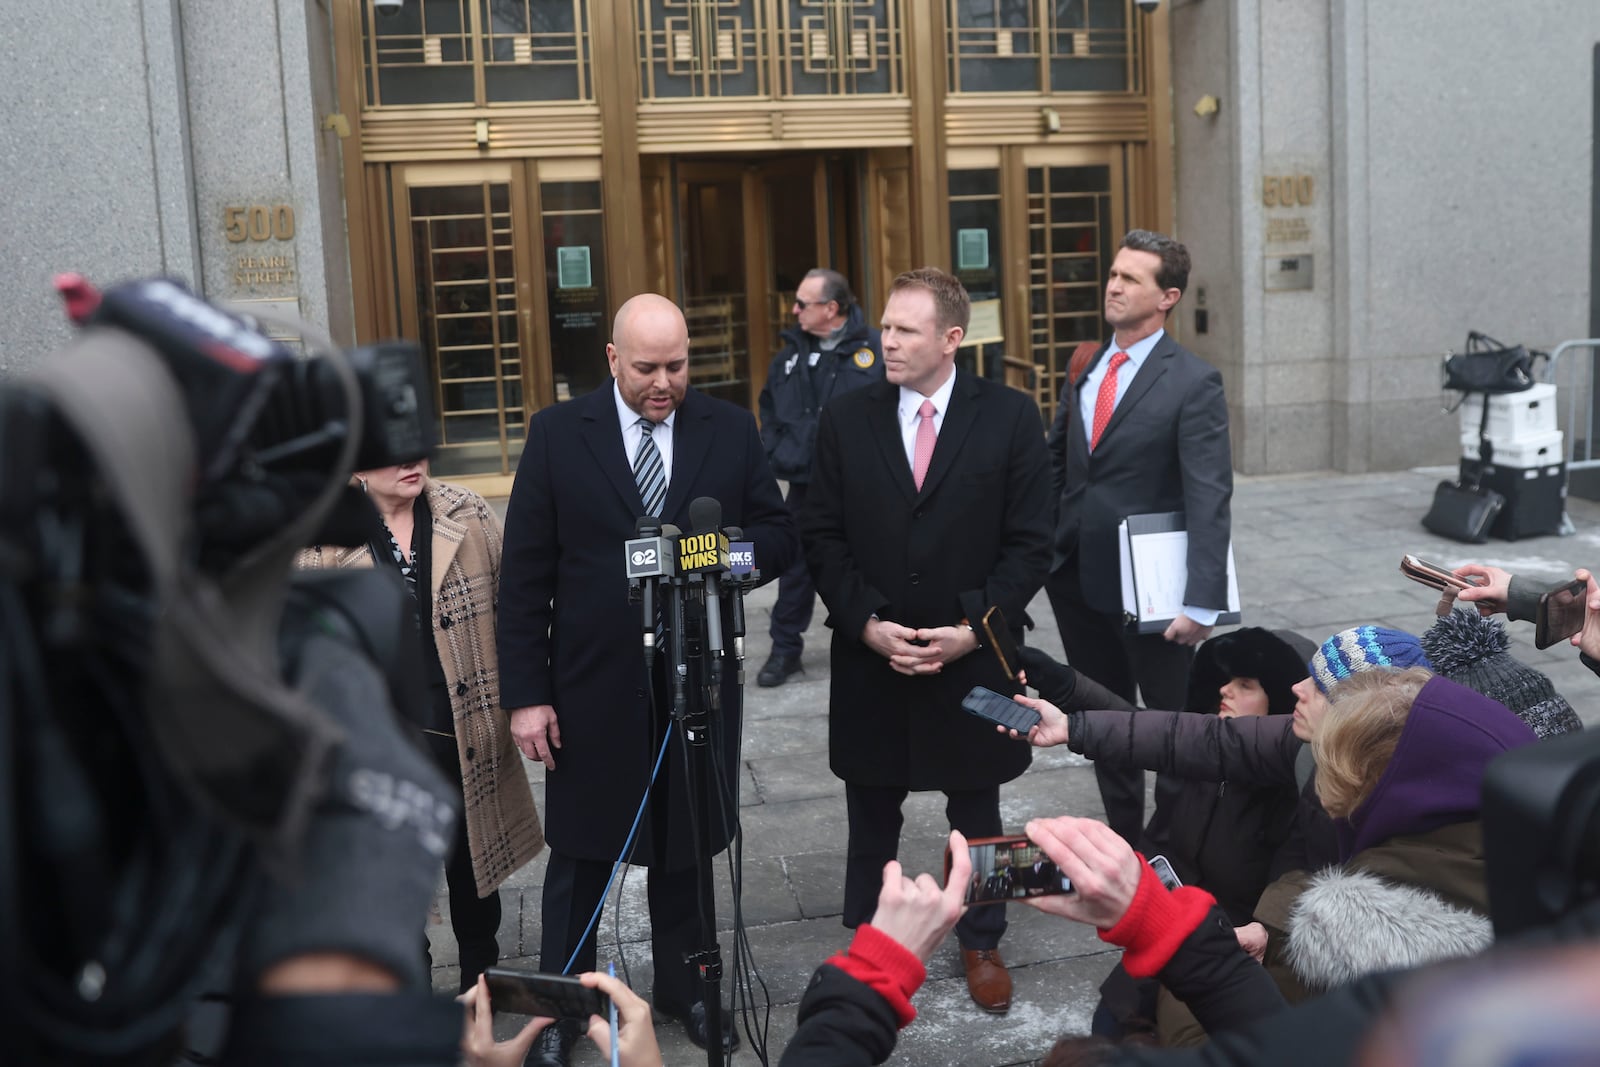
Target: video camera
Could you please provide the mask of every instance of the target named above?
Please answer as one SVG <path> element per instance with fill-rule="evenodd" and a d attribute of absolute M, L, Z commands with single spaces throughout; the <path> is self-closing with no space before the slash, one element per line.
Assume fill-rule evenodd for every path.
<path fill-rule="evenodd" d="M 421 803 L 404 830 L 442 857 L 454 804 L 422 756 L 413 762 L 391 710 L 407 698 L 404 672 L 415 657 L 395 623 L 408 617 L 398 580 L 388 574 L 291 576 L 294 553 L 313 543 L 363 545 L 375 514 L 349 483 L 352 472 L 426 458 L 435 427 L 418 349 L 407 343 L 375 344 L 344 353 L 301 323 L 322 354 L 304 359 L 253 321 L 205 303 L 173 280 L 140 280 L 97 293 L 78 276 L 62 276 L 57 283 L 82 334 L 38 369 L 0 383 L 0 945 L 0 1014 L 8 1045 L 52 1061 L 158 1062 L 218 955 L 231 951 L 263 896 L 263 871 L 291 882 L 315 819 L 331 802 L 370 815 L 394 799 L 370 795 L 374 768 Z M 358 699 L 335 699 L 296 678 L 305 648 L 321 673 L 369 680 Z M 348 796 L 344 780 L 363 772 L 368 796 Z M 328 653 L 329 633 L 346 649 Z"/>

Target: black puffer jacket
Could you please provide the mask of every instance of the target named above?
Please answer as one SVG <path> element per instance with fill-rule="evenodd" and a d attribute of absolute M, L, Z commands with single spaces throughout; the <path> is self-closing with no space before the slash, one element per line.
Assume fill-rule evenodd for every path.
<path fill-rule="evenodd" d="M 815 440 L 821 411 L 830 399 L 884 378 L 879 331 L 869 326 L 859 305 L 852 305 L 837 343 L 831 351 L 822 351 L 815 370 L 810 370 L 809 355 L 817 346 L 818 339 L 793 326 L 783 332 L 784 346 L 773 358 L 759 401 L 760 434 L 774 477 L 793 483 L 808 483 L 815 452 Z"/>
<path fill-rule="evenodd" d="M 1183 881 L 1209 890 L 1237 926 L 1249 922 L 1260 893 L 1270 881 L 1305 862 L 1306 844 L 1295 836 L 1301 792 L 1295 784 L 1293 765 L 1300 743 L 1289 731 L 1287 715 L 1293 708 L 1292 685 L 1304 677 L 1312 646 L 1297 634 L 1278 636 L 1256 627 L 1215 637 L 1201 646 L 1191 671 L 1187 713 L 1165 714 L 1078 711 L 1069 720 L 1069 748 L 1093 759 L 1104 759 L 1130 766 L 1171 769 L 1157 778 L 1155 809 L 1139 845 L 1146 856 L 1165 855 Z M 1269 696 L 1269 715 L 1263 719 L 1217 720 L 1218 688 L 1231 677 L 1255 677 Z M 1251 767 L 1256 773 L 1233 774 Z M 1296 649 L 1285 637 L 1305 647 Z"/>
<path fill-rule="evenodd" d="M 882 996 L 847 972 L 825 963 L 815 971 L 798 1009 L 798 1025 L 779 1062 L 780 1067 L 853 1067 L 883 1063 L 895 1049 L 898 1029 L 896 1015 Z"/>

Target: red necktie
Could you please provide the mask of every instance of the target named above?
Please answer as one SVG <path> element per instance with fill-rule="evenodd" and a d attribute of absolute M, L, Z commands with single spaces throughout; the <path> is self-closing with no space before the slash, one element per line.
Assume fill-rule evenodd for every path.
<path fill-rule="evenodd" d="M 1119 368 L 1131 358 L 1126 352 L 1119 351 L 1113 354 L 1106 373 L 1100 385 L 1095 405 L 1090 443 L 1090 451 L 1096 447 L 1113 413 L 1116 403 Z"/>
<path fill-rule="evenodd" d="M 936 410 L 930 400 L 924 399 L 918 411 L 920 422 L 915 436 L 913 474 L 915 486 L 920 491 L 930 464 L 936 441 L 934 418 Z"/>

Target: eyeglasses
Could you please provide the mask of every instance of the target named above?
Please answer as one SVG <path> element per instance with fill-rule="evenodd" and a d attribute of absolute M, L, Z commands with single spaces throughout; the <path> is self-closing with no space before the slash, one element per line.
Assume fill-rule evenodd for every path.
<path fill-rule="evenodd" d="M 796 296 L 793 302 L 794 306 L 803 311 L 809 307 L 822 305 L 831 302 L 830 300 L 816 301 L 806 301 Z"/>

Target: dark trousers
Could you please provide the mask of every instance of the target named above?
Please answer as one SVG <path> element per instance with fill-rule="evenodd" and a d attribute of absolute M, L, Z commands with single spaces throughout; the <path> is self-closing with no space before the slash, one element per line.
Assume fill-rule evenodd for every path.
<path fill-rule="evenodd" d="M 483 970 L 499 961 L 497 934 L 502 918 L 501 900 L 497 891 L 480 898 L 474 874 L 461 793 L 461 775 L 456 738 L 426 733 L 429 751 L 437 766 L 455 786 L 462 813 L 457 819 L 454 842 L 445 867 L 451 926 L 458 948 L 461 993 L 472 987 Z"/>
<path fill-rule="evenodd" d="M 904 789 L 861 786 L 846 783 L 849 836 L 842 924 L 852 929 L 869 920 L 876 909 L 884 864 L 897 858 L 903 818 L 901 809 L 908 792 Z M 969 839 L 1002 835 L 998 786 L 966 791 L 945 791 L 948 824 Z M 955 928 L 959 943 L 963 949 L 996 949 L 1006 928 L 1005 906 L 970 907 Z"/>
<path fill-rule="evenodd" d="M 798 657 L 803 650 L 803 636 L 812 620 L 815 603 L 815 590 L 803 552 L 779 578 L 779 592 L 772 610 L 769 630 L 773 654 Z M 797 520 L 806 500 L 807 484 L 790 482 L 787 499 L 788 508 Z"/>
<path fill-rule="evenodd" d="M 542 898 L 540 971 L 560 974 L 577 948 L 577 955 L 568 974 L 596 970 L 598 921 L 579 946 L 579 941 L 601 899 L 612 870 L 612 862 L 587 860 L 550 850 Z M 683 960 L 694 946 L 699 932 L 696 874 L 694 867 L 671 871 L 651 867 L 646 878 L 654 964 L 654 998 L 657 1004 L 682 1011 L 703 997 L 696 970 Z"/>
<path fill-rule="evenodd" d="M 1194 656 L 1193 648 L 1167 641 L 1161 634 L 1129 634 L 1120 614 L 1104 614 L 1083 603 L 1076 558 L 1048 576 L 1046 587 L 1069 664 L 1125 699 L 1159 711 L 1184 709 L 1189 670 Z M 1145 777 L 1143 769 L 1115 766 L 1097 761 L 1094 768 L 1109 826 L 1132 845 L 1137 843 L 1144 824 Z"/>

